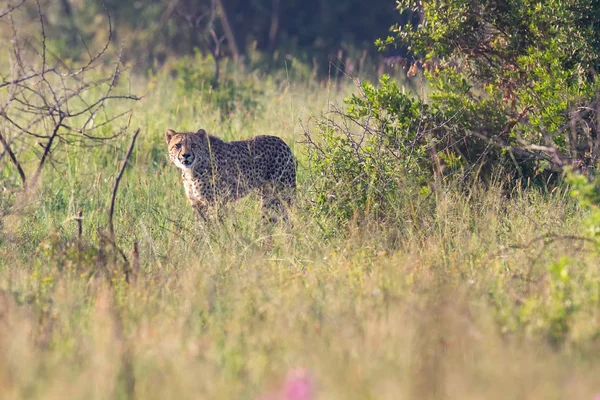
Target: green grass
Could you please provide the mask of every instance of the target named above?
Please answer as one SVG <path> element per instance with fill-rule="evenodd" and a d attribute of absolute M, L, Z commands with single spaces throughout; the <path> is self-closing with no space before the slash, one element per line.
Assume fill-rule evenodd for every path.
<path fill-rule="evenodd" d="M 135 107 L 132 126 L 142 128 L 136 148 L 118 194 L 115 217 L 117 242 L 128 255 L 135 241 L 140 247 L 140 271 L 135 282 L 127 285 L 118 262 L 100 254 L 98 229 L 105 229 L 112 185 L 130 138 L 126 137 L 94 149 L 71 149 L 59 153 L 61 164 L 46 169 L 38 193 L 28 198 L 16 197 L 0 233 L 0 398 L 127 399 L 131 393 L 138 399 L 254 399 L 269 388 L 276 387 L 290 368 L 306 367 L 315 379 L 319 399 L 590 399 L 599 392 L 600 276 L 598 255 L 583 242 L 571 240 L 531 241 L 543 234 L 581 235 L 586 214 L 570 199 L 566 190 L 516 189 L 506 193 L 502 175 L 486 189 L 475 184 L 468 193 L 449 186 L 429 201 L 408 198 L 398 202 L 397 218 L 382 225 L 367 221 L 362 226 L 342 229 L 308 212 L 310 181 L 299 118 L 313 130 L 310 114 L 317 116 L 354 89 L 346 84 L 339 93 L 313 83 L 264 84 L 260 112 L 222 118 L 217 108 L 192 93 L 178 95 L 173 82 L 164 77 Z M 293 227 L 264 228 L 255 196 L 242 200 L 220 226 L 197 227 L 185 198 L 179 172 L 167 160 L 163 135 L 167 126 L 179 131 L 204 128 L 228 140 L 263 134 L 281 135 L 293 148 L 300 161 L 298 207 L 292 213 Z M 83 239 L 78 243 L 75 216 L 83 211 Z M 135 84 L 141 93 L 151 86 L 141 78 Z"/>

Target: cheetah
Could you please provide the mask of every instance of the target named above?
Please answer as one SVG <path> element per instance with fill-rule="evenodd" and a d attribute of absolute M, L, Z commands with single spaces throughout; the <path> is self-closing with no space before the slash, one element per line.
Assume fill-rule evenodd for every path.
<path fill-rule="evenodd" d="M 203 129 L 193 132 L 179 133 L 167 128 L 165 135 L 170 160 L 181 170 L 185 193 L 199 220 L 207 221 L 207 211 L 213 206 L 226 204 L 242 198 L 254 190 L 258 191 L 262 201 L 263 219 L 268 217 L 270 222 L 278 219 L 274 216 L 282 213 L 287 220 L 286 206 L 290 206 L 295 198 L 296 186 L 296 162 L 291 150 L 280 137 L 262 135 L 245 140 L 226 142 L 208 133 Z"/>

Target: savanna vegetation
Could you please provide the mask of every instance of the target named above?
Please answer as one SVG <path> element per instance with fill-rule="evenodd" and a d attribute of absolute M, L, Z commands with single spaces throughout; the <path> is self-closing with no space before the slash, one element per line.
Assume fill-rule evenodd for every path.
<path fill-rule="evenodd" d="M 597 70 L 600 51 L 600 3 L 595 1 L 411 1 L 390 2 L 212 1 L 105 2 L 8 0 L 0 5 L 0 378 L 0 399 L 157 399 L 593 399 L 600 394 L 600 198 L 595 170 L 600 149 Z M 284 138 L 298 159 L 298 197 L 287 224 L 264 224 L 255 194 L 237 203 L 221 222 L 198 224 L 186 200 L 179 171 L 168 162 L 164 133 L 168 127 L 184 132 L 203 128 L 228 141 L 266 133 Z"/>

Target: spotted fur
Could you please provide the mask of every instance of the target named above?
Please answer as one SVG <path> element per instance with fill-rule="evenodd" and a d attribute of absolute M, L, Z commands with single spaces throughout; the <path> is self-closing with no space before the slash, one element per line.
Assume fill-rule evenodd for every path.
<path fill-rule="evenodd" d="M 257 190 L 261 197 L 264 211 L 276 210 L 285 212 L 285 206 L 291 204 L 295 195 L 296 183 L 296 167 L 294 157 L 290 149 L 282 139 L 274 136 L 257 136 L 247 140 L 225 142 L 201 129 L 197 132 L 178 133 L 169 129 L 165 135 L 170 160 L 182 170 L 183 182 L 187 198 L 199 217 L 206 219 L 206 213 L 208 208 L 217 204 L 224 204 L 244 197 L 252 190 Z"/>

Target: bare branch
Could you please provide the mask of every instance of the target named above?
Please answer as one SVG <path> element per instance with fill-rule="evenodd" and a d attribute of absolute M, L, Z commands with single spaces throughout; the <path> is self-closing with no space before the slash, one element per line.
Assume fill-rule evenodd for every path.
<path fill-rule="evenodd" d="M 50 69 L 44 72 L 36 73 L 17 79 L 10 81 L 5 81 L 1 83 L 0 84 L 0 90 L 4 87 L 21 83 L 37 77 L 39 77 L 44 73 L 51 72 L 55 72 L 55 69 Z"/>
<path fill-rule="evenodd" d="M 64 76 L 75 76 L 80 74 L 86 71 L 99 59 L 105 54 L 109 47 L 113 37 L 112 20 L 105 3 L 103 2 L 102 4 L 108 20 L 108 31 L 109 35 L 102 49 L 92 57 L 89 60 L 86 64 L 77 70 L 69 73 Z"/>
<path fill-rule="evenodd" d="M 113 221 L 114 211 L 115 204 L 117 191 L 122 177 L 125 170 L 127 166 L 135 144 L 135 142 L 140 131 L 140 128 L 137 128 L 133 135 L 131 143 L 126 155 L 122 163 L 122 165 L 115 182 L 113 189 L 111 198 L 111 202 L 109 214 L 109 227 L 110 237 L 113 243 L 115 242 L 114 225 Z"/>
<path fill-rule="evenodd" d="M 82 224 L 83 222 L 83 214 L 82 210 L 79 210 L 78 215 L 76 218 L 77 223 L 78 227 L 78 241 L 80 241 L 82 240 L 83 228 Z"/>
<path fill-rule="evenodd" d="M 12 151 L 10 146 L 5 139 L 1 132 L 0 133 L 0 141 L 2 144 L 6 152 L 13 163 L 16 167 L 23 184 L 23 187 L 26 188 L 27 186 L 27 182 L 25 174 L 13 151 Z"/>
<path fill-rule="evenodd" d="M 6 121 L 2 139 L 3 148 L 2 157 L 7 155 L 16 166 L 22 181 L 32 187 L 36 184 L 45 166 L 50 163 L 55 169 L 59 161 L 53 159 L 52 154 L 59 145 L 79 144 L 83 146 L 89 141 L 107 141 L 124 133 L 130 124 L 132 110 L 120 110 L 113 115 L 105 110 L 108 100 L 140 100 L 136 95 L 118 92 L 118 79 L 127 68 L 122 67 L 121 51 L 115 61 L 114 68 L 100 79 L 86 80 L 88 72 L 103 68 L 102 57 L 108 58 L 107 52 L 113 37 L 111 17 L 104 5 L 108 21 L 108 39 L 96 54 L 85 45 L 89 57 L 75 67 L 68 65 L 50 50 L 46 16 L 43 2 L 35 0 L 37 14 L 32 21 L 40 26 L 31 36 L 18 32 L 13 12 L 18 6 L 11 6 L 0 14 L 4 16 L 12 29 L 12 40 L 1 43 L 9 52 L 9 71 L 0 72 L 0 93 L 2 100 L 0 107 L 0 120 Z M 39 159 L 32 177 L 27 177 L 21 167 L 26 156 L 24 151 Z M 125 125 L 112 130 L 115 134 L 104 137 L 99 133 L 101 128 L 121 118 Z M 20 148 L 11 144 L 18 139 Z M 95 125 L 94 119 L 100 120 Z"/>
<path fill-rule="evenodd" d="M 2 18 L 7 15 L 11 14 L 14 10 L 18 9 L 23 3 L 24 5 L 25 0 L 21 0 L 19 3 L 14 6 L 8 5 L 6 9 L 1 11 L 0 12 L 0 18 Z"/>
<path fill-rule="evenodd" d="M 39 1 L 40 0 L 36 0 L 37 7 L 38 11 L 40 24 L 42 39 L 42 67 L 41 76 L 45 75 L 46 69 L 46 48 L 47 50 L 46 41 L 46 36 L 44 18 Z"/>
<path fill-rule="evenodd" d="M 61 126 L 62 121 L 64 118 L 63 116 L 55 126 L 53 131 L 46 145 L 37 169 L 32 179 L 32 187 L 36 185 L 38 179 L 45 164 L 47 158 L 49 154 L 53 143 L 58 134 L 58 132 Z"/>

